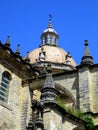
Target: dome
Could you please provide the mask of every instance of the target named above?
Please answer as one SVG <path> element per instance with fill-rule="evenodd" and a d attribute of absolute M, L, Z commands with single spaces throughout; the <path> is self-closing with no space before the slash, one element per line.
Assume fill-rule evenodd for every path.
<path fill-rule="evenodd" d="M 49 32 L 54 33 L 58 34 L 57 33 L 53 28 L 48 28 L 44 30 L 43 33 Z"/>
<path fill-rule="evenodd" d="M 37 61 L 37 65 L 39 61 L 40 64 L 39 67 L 43 61 L 45 66 L 45 62 L 50 62 L 54 64 L 55 64 L 55 68 L 57 66 L 65 65 L 63 66 L 69 66 L 67 65 L 75 67 L 76 65 L 75 61 L 72 58 L 66 51 L 58 46 L 58 38 L 59 38 L 58 34 L 55 30 L 52 25 L 52 21 L 50 18 L 48 26 L 42 33 L 41 36 L 41 42 L 40 47 L 36 49 L 31 51 L 29 54 L 30 63 L 33 64 L 35 64 Z M 62 67 L 61 67 L 62 69 L 64 68 Z"/>
<path fill-rule="evenodd" d="M 65 58 L 68 53 L 63 49 L 59 47 L 55 46 L 44 45 L 44 46 L 38 48 L 34 50 L 33 50 L 29 53 L 30 63 L 33 64 L 37 61 L 39 61 L 39 55 L 41 52 L 41 51 L 43 47 L 43 52 L 45 52 L 45 60 L 44 61 L 52 62 L 55 63 L 66 64 L 66 58 Z M 69 58 L 70 64 L 70 65 L 75 66 L 76 66 L 76 65 L 75 61 L 71 58 Z"/>

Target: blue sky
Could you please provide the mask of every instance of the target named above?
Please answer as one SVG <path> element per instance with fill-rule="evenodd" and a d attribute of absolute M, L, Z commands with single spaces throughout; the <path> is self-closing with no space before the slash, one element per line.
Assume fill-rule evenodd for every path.
<path fill-rule="evenodd" d="M 54 29 L 58 32 L 59 36 L 59 46 L 70 52 L 73 58 L 77 63 L 78 65 L 81 61 L 81 58 L 83 54 L 84 48 L 84 41 L 85 39 L 89 40 L 89 47 L 92 55 L 94 59 L 95 63 L 98 63 L 98 58 L 97 54 L 98 50 L 98 0 L 0 0 L 0 39 L 3 43 L 5 42 L 8 35 L 11 37 L 11 47 L 15 52 L 17 48 L 17 44 L 21 44 L 21 56 L 25 56 L 27 51 L 30 51 L 38 47 L 41 42 L 40 37 L 41 34 L 43 30 L 47 27 L 49 19 L 49 14 L 51 14 L 53 18 L 52 19 Z"/>

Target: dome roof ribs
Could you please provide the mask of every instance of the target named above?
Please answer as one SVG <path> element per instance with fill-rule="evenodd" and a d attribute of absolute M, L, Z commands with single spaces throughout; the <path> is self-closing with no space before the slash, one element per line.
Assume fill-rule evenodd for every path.
<path fill-rule="evenodd" d="M 81 65 L 86 65 L 87 64 L 91 65 L 94 64 L 93 59 L 92 55 L 91 57 L 90 51 L 88 45 L 88 40 L 83 41 L 85 42 L 84 45 L 85 45 L 84 54 L 82 58 Z"/>

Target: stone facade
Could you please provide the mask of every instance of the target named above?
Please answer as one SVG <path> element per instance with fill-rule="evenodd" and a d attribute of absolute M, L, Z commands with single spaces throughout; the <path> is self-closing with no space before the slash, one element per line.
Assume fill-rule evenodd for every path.
<path fill-rule="evenodd" d="M 8 71 L 11 74 L 12 78 L 10 84 L 9 90 L 9 94 L 8 103 L 7 103 L 0 101 L 0 130 L 6 129 L 7 130 L 25 130 L 28 123 L 28 119 L 30 118 L 31 111 L 30 113 L 31 101 L 29 89 L 29 86 L 25 87 L 22 87 L 22 81 L 20 77 L 16 75 L 12 72 L 6 68 L 1 65 L 0 66 L 0 79 L 1 81 L 2 74 L 4 71 Z"/>
<path fill-rule="evenodd" d="M 63 118 L 62 114 L 56 110 L 47 109 L 44 111 L 44 115 L 43 119 L 45 123 L 45 129 L 54 130 L 61 130 L 66 129 L 67 130 L 71 130 L 76 127 L 78 126 L 78 122 L 77 125 L 74 121 L 67 119 L 69 118 Z"/>
<path fill-rule="evenodd" d="M 5 71 L 11 72 L 10 73 L 12 77 L 10 84 L 9 91 L 9 96 L 8 103 L 3 103 L 5 102 L 0 101 L 0 128 L 1 130 L 6 128 L 7 129 L 16 129 L 14 130 L 20 129 L 21 111 L 21 96 L 23 91 L 21 85 L 21 79 L 16 75 L 6 68 L 1 65 L 0 66 L 0 76 L 1 74 L 0 78 L 1 80 L 2 74 Z M 18 123 L 20 125 L 15 125 Z"/>
<path fill-rule="evenodd" d="M 61 126 L 62 122 L 62 116 L 60 115 L 61 114 L 56 111 L 50 109 L 46 109 L 45 111 L 44 109 L 44 114 L 43 119 L 45 123 L 45 127 L 44 125 L 45 129 L 56 130 L 61 130 L 62 128 L 62 124 Z"/>
<path fill-rule="evenodd" d="M 26 130 L 26 125 L 27 127 L 31 114 L 32 114 L 31 109 L 31 98 L 33 98 L 39 100 L 41 95 L 40 91 L 44 83 L 45 79 L 45 77 L 37 77 L 37 79 L 33 79 L 33 81 L 29 83 L 26 83 L 22 84 L 22 78 L 13 71 L 1 64 L 0 65 L 0 82 L 1 80 L 2 74 L 5 70 L 9 72 L 11 76 L 11 80 L 9 90 L 9 97 L 8 102 L 7 104 L 1 101 L 0 102 L 0 129 L 3 130 L 3 129 L 10 130 Z M 98 97 L 97 87 L 98 69 L 98 65 L 91 65 L 93 66 L 89 66 L 77 67 L 77 70 L 73 70 L 69 72 L 65 72 L 57 74 L 54 74 L 53 77 L 54 83 L 56 88 L 59 93 L 63 94 L 63 99 L 67 94 L 68 102 L 70 99 L 70 104 L 75 107 L 73 108 L 79 108 L 84 112 L 91 112 L 93 115 L 95 124 L 98 125 L 98 115 L 97 117 L 98 109 L 97 101 Z M 74 128 L 78 127 L 78 123 L 73 122 L 73 121 L 68 119 L 68 118 L 64 121 L 63 117 L 61 112 L 52 110 L 46 110 L 43 115 L 44 125 L 46 129 L 52 130 L 68 129 L 72 130 Z M 30 92 L 32 89 L 33 93 Z M 29 91 L 29 87 L 30 85 L 30 89 Z M 66 100 L 65 103 L 66 105 Z"/>
<path fill-rule="evenodd" d="M 98 99 L 98 66 L 97 65 L 91 69 L 91 83 L 90 81 L 91 84 L 90 93 L 91 107 L 91 111 L 95 112 L 93 113 L 98 113 L 98 101 L 97 103 Z"/>
<path fill-rule="evenodd" d="M 58 75 L 58 74 L 53 75 L 54 82 L 56 89 L 64 95 L 65 92 L 65 98 L 67 94 L 67 97 L 68 95 L 70 99 L 72 104 L 73 104 L 74 108 L 78 109 L 78 108 L 83 112 L 87 113 L 91 113 L 93 117 L 93 119 L 96 125 L 98 125 L 98 105 L 95 104 L 97 104 L 98 94 L 97 85 L 98 71 L 98 66 L 97 64 L 92 66 L 87 67 L 89 66 L 78 67 L 78 69 L 74 71 L 70 72 L 65 72 Z M 44 81 L 44 77 L 43 79 L 38 78 L 40 79 L 35 80 L 31 83 L 31 88 L 32 90 L 36 88 L 36 86 L 41 89 L 43 85 Z M 36 85 L 35 83 L 36 81 Z M 66 102 L 65 103 L 66 105 Z"/>

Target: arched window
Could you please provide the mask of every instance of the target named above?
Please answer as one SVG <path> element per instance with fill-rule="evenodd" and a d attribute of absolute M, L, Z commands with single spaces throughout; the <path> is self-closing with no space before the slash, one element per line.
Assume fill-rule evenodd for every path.
<path fill-rule="evenodd" d="M 56 37 L 54 42 L 56 43 L 54 44 L 57 44 L 57 40 Z"/>
<path fill-rule="evenodd" d="M 47 42 L 47 37 L 45 37 L 45 45 Z"/>
<path fill-rule="evenodd" d="M 50 44 L 52 44 L 52 36 L 50 36 Z"/>
<path fill-rule="evenodd" d="M 2 78 L 0 88 L 0 100 L 4 102 L 7 102 L 8 100 L 9 89 L 9 85 L 11 78 L 10 74 L 8 72 L 5 72 L 2 74 Z"/>

